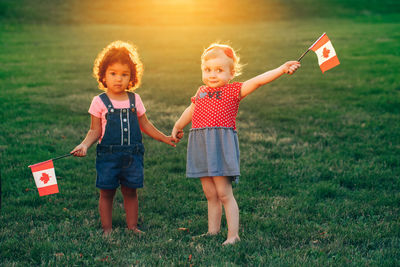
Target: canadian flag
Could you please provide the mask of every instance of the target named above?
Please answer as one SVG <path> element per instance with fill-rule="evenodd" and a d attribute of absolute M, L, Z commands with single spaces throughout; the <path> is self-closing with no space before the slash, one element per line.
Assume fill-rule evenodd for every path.
<path fill-rule="evenodd" d="M 38 191 L 40 196 L 46 196 L 44 195 L 54 194 L 59 192 L 55 173 L 53 162 L 52 160 L 48 160 L 43 162 L 28 166 L 31 168 Z"/>
<path fill-rule="evenodd" d="M 340 63 L 331 42 L 325 32 L 309 49 L 315 52 L 318 58 L 318 62 L 321 69 L 323 73 L 328 70 L 340 64 Z"/>

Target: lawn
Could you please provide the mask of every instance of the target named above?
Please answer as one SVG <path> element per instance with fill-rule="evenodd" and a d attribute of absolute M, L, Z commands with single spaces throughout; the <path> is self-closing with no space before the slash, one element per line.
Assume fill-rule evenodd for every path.
<path fill-rule="evenodd" d="M 141 266 L 166 265 L 197 266 L 396 266 L 400 260 L 400 92 L 398 63 L 400 58 L 400 8 L 396 1 L 370 2 L 332 0 L 323 5 L 318 1 L 255 1 L 255 6 L 243 5 L 252 1 L 233 1 L 232 15 L 206 17 L 213 9 L 225 7 L 227 1 L 207 1 L 213 5 L 205 7 L 194 1 L 174 1 L 154 6 L 154 13 L 146 5 L 106 6 L 106 1 L 35 1 L 6 1 L 0 2 L 0 115 L 0 151 L 2 195 L 0 221 L 0 266 L 90 265 Z M 163 132 L 168 133 L 201 82 L 200 55 L 205 47 L 216 40 L 227 41 L 238 50 L 245 67 L 242 75 L 233 81 L 243 81 L 300 56 L 323 32 L 327 32 L 342 64 L 322 75 L 313 51 L 306 55 L 298 72 L 260 88 L 241 103 L 237 120 L 241 153 L 241 179 L 233 189 L 240 209 L 240 233 L 242 241 L 234 246 L 221 247 L 228 230 L 223 218 L 222 233 L 214 237 L 192 239 L 207 231 L 207 203 L 198 180 L 185 179 L 186 146 L 189 126 L 183 141 L 174 149 L 145 136 L 145 187 L 139 191 L 139 227 L 147 233 L 139 237 L 126 230 L 121 193 L 115 198 L 113 218 L 114 231 L 108 238 L 103 238 L 97 209 L 99 193 L 95 186 L 94 147 L 86 158 L 66 158 L 54 162 L 60 193 L 40 198 L 28 165 L 66 154 L 84 138 L 90 123 L 87 111 L 93 96 L 100 93 L 91 74 L 94 58 L 105 45 L 116 39 L 129 40 L 136 44 L 145 67 L 142 87 L 137 90 L 146 106 L 148 118 Z M 179 5 L 183 5 L 188 14 L 178 13 Z M 329 15 L 313 14 L 318 10 L 326 11 Z M 142 11 L 136 13 L 128 8 L 137 8 Z"/>

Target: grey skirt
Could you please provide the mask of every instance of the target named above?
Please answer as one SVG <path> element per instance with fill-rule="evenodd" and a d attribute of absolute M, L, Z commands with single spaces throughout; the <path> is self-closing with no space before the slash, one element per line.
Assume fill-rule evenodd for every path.
<path fill-rule="evenodd" d="M 226 176 L 231 177 L 232 181 L 238 182 L 240 174 L 240 156 L 237 132 L 230 128 L 217 127 L 213 128 L 190 129 L 187 151 L 187 160 L 186 175 L 190 178 L 195 178 L 217 176 Z"/>

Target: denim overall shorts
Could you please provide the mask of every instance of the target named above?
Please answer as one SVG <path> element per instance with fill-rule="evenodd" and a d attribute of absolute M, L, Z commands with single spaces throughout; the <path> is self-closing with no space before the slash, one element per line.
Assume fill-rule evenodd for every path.
<path fill-rule="evenodd" d="M 105 132 L 100 144 L 97 145 L 96 169 L 97 173 L 96 186 L 101 189 L 114 189 L 118 188 L 120 184 L 130 188 L 143 188 L 143 163 L 144 147 L 142 143 L 142 136 L 138 121 L 135 105 L 135 93 L 128 92 L 130 107 L 122 109 L 115 109 L 105 92 L 99 96 L 108 110 L 106 116 L 107 122 L 105 128 Z"/>

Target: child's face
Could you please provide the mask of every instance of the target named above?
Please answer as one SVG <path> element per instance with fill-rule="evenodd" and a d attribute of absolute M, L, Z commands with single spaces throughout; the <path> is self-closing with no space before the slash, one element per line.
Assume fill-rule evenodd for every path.
<path fill-rule="evenodd" d="M 131 75 L 129 66 L 126 64 L 124 64 L 117 62 L 108 66 L 105 73 L 105 82 L 107 86 L 107 91 L 115 94 L 119 94 L 124 92 L 128 87 L 130 79 L 130 75 Z"/>
<path fill-rule="evenodd" d="M 202 67 L 202 79 L 205 84 L 210 87 L 214 88 L 226 85 L 234 76 L 234 71 L 232 68 L 232 62 L 228 58 L 223 56 L 218 57 L 209 59 L 203 62 Z"/>

